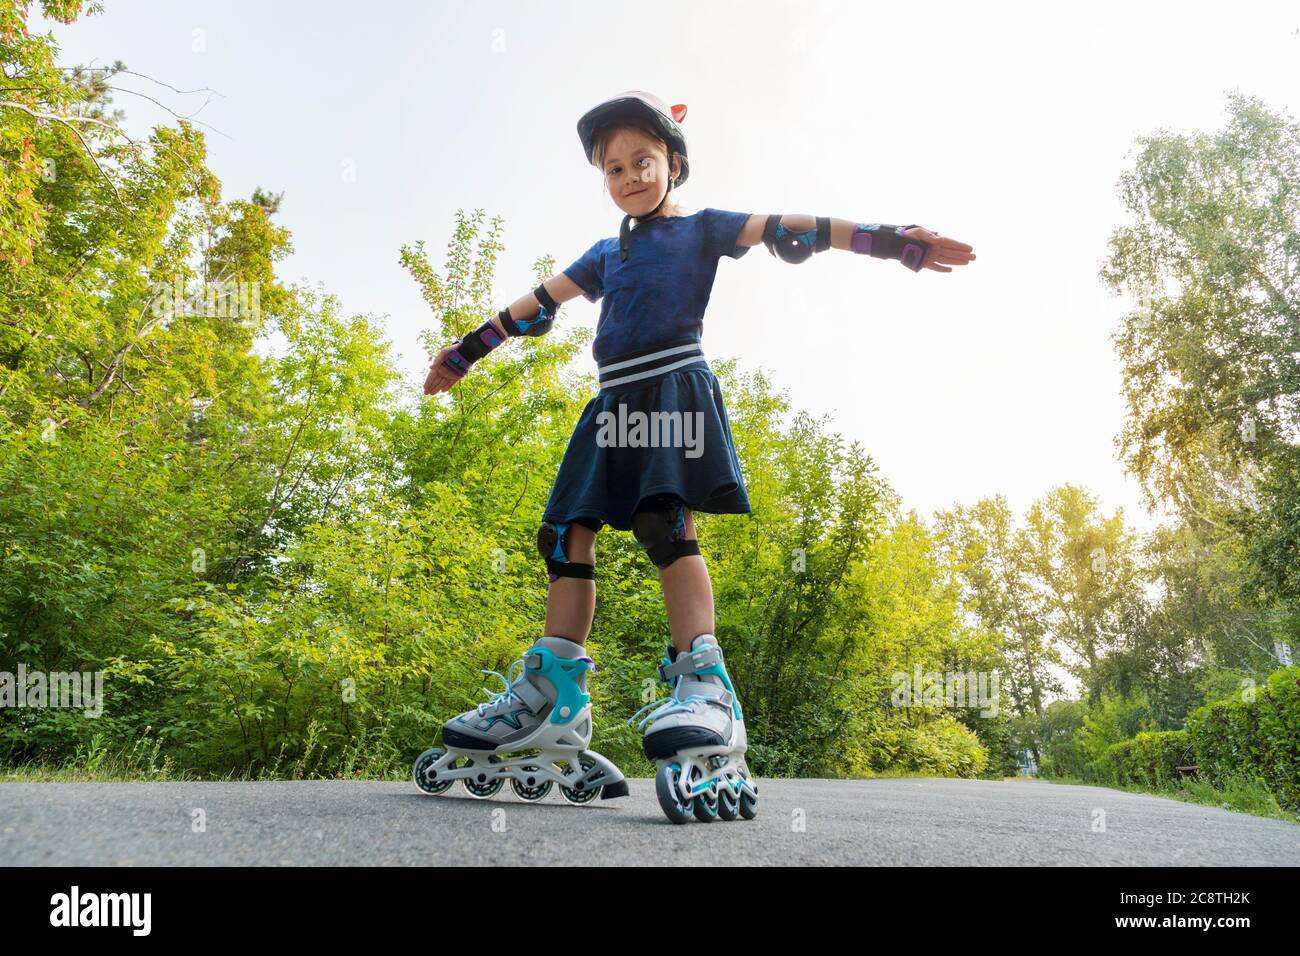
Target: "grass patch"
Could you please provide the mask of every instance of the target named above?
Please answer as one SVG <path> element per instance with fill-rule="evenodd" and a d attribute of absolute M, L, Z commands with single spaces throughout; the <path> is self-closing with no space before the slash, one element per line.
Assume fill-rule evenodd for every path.
<path fill-rule="evenodd" d="M 1267 784 L 1259 778 L 1245 775 L 1235 775 L 1212 783 L 1189 777 L 1182 780 L 1174 787 L 1159 788 L 1131 785 L 1120 786 L 1071 777 L 1037 778 L 1049 783 L 1088 786 L 1097 786 L 1128 792 L 1176 799 L 1188 803 L 1215 807 L 1260 817 L 1300 824 L 1300 815 L 1281 806 Z"/>
<path fill-rule="evenodd" d="M 410 764 L 393 748 L 363 737 L 349 743 L 335 759 L 328 759 L 327 747 L 320 742 L 320 726 L 313 721 L 301 750 L 296 755 L 286 754 L 284 746 L 272 763 L 255 765 L 241 774 L 232 769 L 224 774 L 202 773 L 178 767 L 172 757 L 161 754 L 162 740 L 150 735 L 149 728 L 126 750 L 109 750 L 102 734 L 97 734 L 71 756 L 63 759 L 39 759 L 18 765 L 0 766 L 0 782 L 37 782 L 42 783 L 216 781 L 225 782 L 321 779 L 394 780 L 410 779 Z"/>

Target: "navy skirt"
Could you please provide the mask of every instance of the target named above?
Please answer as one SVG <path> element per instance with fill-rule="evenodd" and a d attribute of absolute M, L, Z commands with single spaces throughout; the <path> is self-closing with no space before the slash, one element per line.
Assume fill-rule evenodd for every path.
<path fill-rule="evenodd" d="M 751 510 L 719 383 L 707 364 L 697 341 L 682 340 L 611 358 L 599 365 L 601 391 L 587 403 L 570 439 L 542 519 L 554 523 L 578 522 L 596 530 L 606 524 L 618 530 L 631 530 L 633 514 L 644 499 L 661 494 L 677 494 L 693 512 L 749 514 Z"/>

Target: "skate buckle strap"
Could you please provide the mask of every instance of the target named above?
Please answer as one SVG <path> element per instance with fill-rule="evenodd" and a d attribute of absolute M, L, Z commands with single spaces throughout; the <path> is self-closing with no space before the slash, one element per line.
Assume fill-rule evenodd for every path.
<path fill-rule="evenodd" d="M 731 708 L 735 698 L 732 692 L 724 690 L 716 696 L 703 696 L 705 701 L 711 703 L 716 703 Z M 691 695 L 698 697 L 702 695 Z"/>
<path fill-rule="evenodd" d="M 679 676 L 690 676 L 711 665 L 721 663 L 723 658 L 720 647 L 711 645 L 696 651 L 679 653 L 675 662 L 667 665 L 660 663 L 659 668 L 660 679 L 665 683 L 671 683 L 673 678 Z"/>
<path fill-rule="evenodd" d="M 524 657 L 525 665 L 528 669 L 541 672 L 544 667 L 544 661 L 542 657 L 539 653 L 535 652 Z M 586 656 L 565 660 L 579 661 L 583 662 L 587 665 L 586 670 L 591 673 L 595 673 L 597 669 L 593 659 Z"/>
<path fill-rule="evenodd" d="M 523 679 L 518 684 L 515 694 L 534 714 L 540 713 L 548 702 L 546 695 L 527 679 Z"/>

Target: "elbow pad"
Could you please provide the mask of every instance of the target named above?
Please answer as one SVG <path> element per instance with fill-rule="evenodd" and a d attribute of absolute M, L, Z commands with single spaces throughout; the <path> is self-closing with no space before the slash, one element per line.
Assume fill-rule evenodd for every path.
<path fill-rule="evenodd" d="M 539 336 L 545 334 L 550 330 L 559 311 L 559 305 L 547 291 L 542 284 L 533 291 L 540 304 L 539 314 L 531 318 L 516 320 L 511 318 L 508 310 L 503 310 L 499 317 L 503 326 L 511 336 Z"/>
<path fill-rule="evenodd" d="M 906 237 L 903 233 L 917 225 L 897 226 L 875 223 L 868 224 L 858 223 L 854 225 L 851 243 L 852 252 L 884 259 L 896 259 L 913 271 L 919 271 L 923 267 L 930 250 L 930 245 L 920 240 Z"/>
<path fill-rule="evenodd" d="M 781 224 L 782 214 L 768 215 L 762 238 L 771 253 L 788 263 L 799 264 L 805 261 L 812 255 L 831 248 L 830 217 L 816 217 L 816 225 L 814 229 L 801 232 L 793 231 Z"/>

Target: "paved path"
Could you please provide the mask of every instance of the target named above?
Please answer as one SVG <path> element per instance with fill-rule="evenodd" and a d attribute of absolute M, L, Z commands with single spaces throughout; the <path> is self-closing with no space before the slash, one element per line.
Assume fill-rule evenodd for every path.
<path fill-rule="evenodd" d="M 554 792 L 539 804 L 523 804 L 508 788 L 487 802 L 472 798 L 458 785 L 442 797 L 423 795 L 412 783 L 352 781 L 50 784 L 0 783 L 0 865 L 237 865 L 567 864 L 1134 865 L 1300 865 L 1300 826 L 1168 799 L 1099 788 L 1024 780 L 990 781 L 927 778 L 859 780 L 760 780 L 761 805 L 756 820 L 673 826 L 661 815 L 650 779 L 630 780 L 631 796 L 574 808 Z"/>

